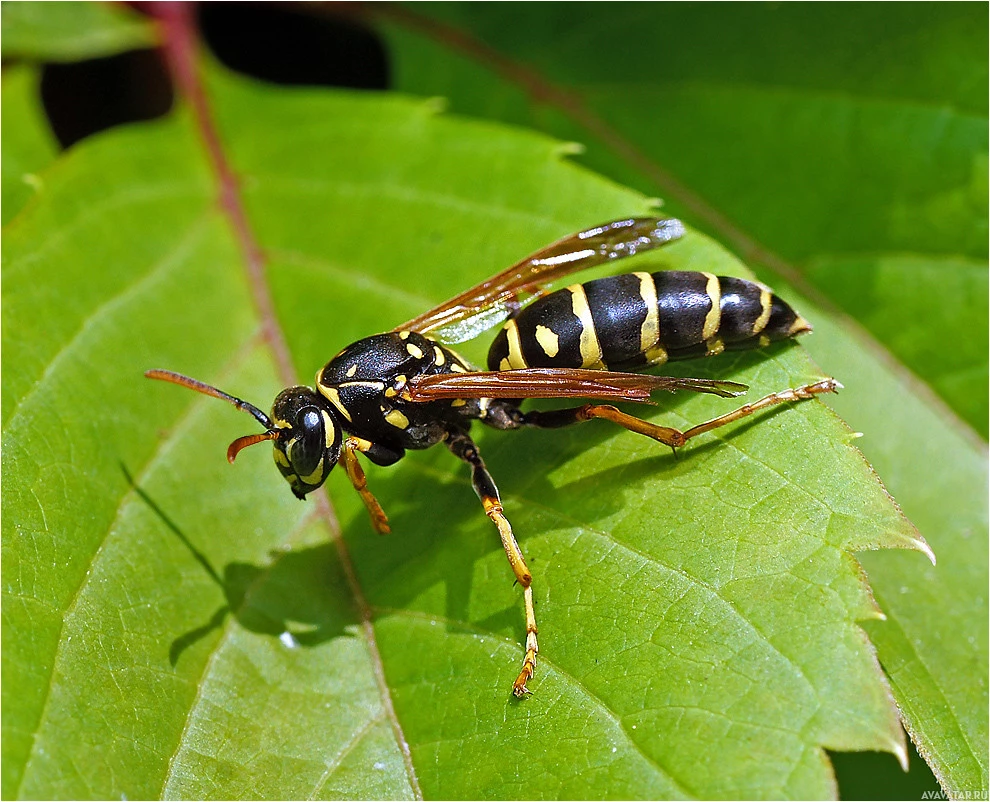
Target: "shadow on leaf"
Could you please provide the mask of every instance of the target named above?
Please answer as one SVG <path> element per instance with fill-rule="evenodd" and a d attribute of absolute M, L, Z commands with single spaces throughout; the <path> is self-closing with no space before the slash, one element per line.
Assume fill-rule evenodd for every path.
<path fill-rule="evenodd" d="M 125 466 L 120 464 L 126 479 L 136 494 L 183 545 L 221 591 L 225 601 L 204 624 L 180 635 L 173 640 L 169 649 L 169 662 L 174 668 L 185 651 L 223 625 L 228 615 L 233 615 L 239 624 L 249 631 L 274 637 L 293 645 L 313 646 L 345 634 L 345 624 L 350 622 L 350 611 L 339 610 L 324 590 L 332 585 L 333 575 L 340 574 L 337 581 L 344 582 L 333 546 L 329 543 L 297 550 L 270 551 L 270 562 L 264 565 L 235 562 L 227 563 L 221 575 L 183 531 L 133 478 Z"/>

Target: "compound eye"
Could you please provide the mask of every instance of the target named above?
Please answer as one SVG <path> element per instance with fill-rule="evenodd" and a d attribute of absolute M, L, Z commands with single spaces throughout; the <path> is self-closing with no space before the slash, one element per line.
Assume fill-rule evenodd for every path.
<path fill-rule="evenodd" d="M 323 459 L 325 447 L 324 425 L 322 417 L 317 409 L 311 407 L 299 410 L 294 435 L 287 445 L 286 454 L 295 473 L 305 484 L 318 485 L 323 480 Z"/>

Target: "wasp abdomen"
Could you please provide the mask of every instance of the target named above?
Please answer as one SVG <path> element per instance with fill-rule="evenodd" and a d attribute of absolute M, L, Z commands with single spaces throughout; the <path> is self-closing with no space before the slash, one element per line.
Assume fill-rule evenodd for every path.
<path fill-rule="evenodd" d="M 632 369 L 661 364 L 667 361 L 717 354 L 724 350 L 756 347 L 810 330 L 810 326 L 793 309 L 763 285 L 741 279 L 700 272 L 668 271 L 614 276 L 564 288 L 538 299 L 508 321 L 493 343 L 488 356 L 489 370 L 504 370 L 534 367 Z"/>

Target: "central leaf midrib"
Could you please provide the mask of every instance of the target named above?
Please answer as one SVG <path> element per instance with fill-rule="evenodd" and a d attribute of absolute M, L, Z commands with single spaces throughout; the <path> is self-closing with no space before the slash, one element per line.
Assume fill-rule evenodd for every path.
<path fill-rule="evenodd" d="M 283 380 L 295 384 L 287 338 L 272 295 L 268 273 L 269 260 L 265 255 L 243 202 L 237 171 L 228 158 L 222 131 L 215 124 L 212 113 L 212 101 L 202 81 L 200 55 L 196 49 L 195 23 L 188 8 L 179 7 L 168 10 L 161 19 L 169 65 L 177 86 L 184 92 L 191 105 L 195 124 L 201 136 L 197 140 L 216 170 L 216 182 L 221 209 L 242 252 L 242 264 L 246 283 L 254 300 L 255 311 L 266 334 L 266 341 Z M 319 503 L 323 508 L 326 528 L 335 543 L 362 626 L 382 706 L 391 721 L 393 734 L 415 796 L 421 798 L 420 786 L 401 724 L 397 719 L 384 676 L 381 655 L 368 614 L 366 602 L 344 542 L 335 526 L 336 520 L 329 496 L 324 489 Z"/>

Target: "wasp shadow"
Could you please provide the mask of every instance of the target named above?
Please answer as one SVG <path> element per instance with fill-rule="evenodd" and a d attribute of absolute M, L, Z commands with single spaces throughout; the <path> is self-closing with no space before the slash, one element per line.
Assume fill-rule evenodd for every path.
<path fill-rule="evenodd" d="M 182 529 L 142 487 L 135 483 L 125 465 L 121 464 L 121 469 L 134 492 L 185 548 L 223 595 L 224 601 L 204 623 L 175 637 L 169 646 L 169 661 L 174 668 L 185 651 L 210 634 L 222 628 L 230 615 L 239 625 L 252 632 L 285 640 L 288 635 L 294 645 L 312 646 L 346 634 L 345 626 L 353 623 L 353 612 L 332 593 L 332 588 L 344 581 L 336 550 L 330 542 L 307 548 L 271 552 L 267 564 L 259 565 L 243 562 L 228 562 L 220 573 Z"/>

